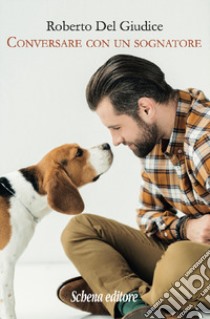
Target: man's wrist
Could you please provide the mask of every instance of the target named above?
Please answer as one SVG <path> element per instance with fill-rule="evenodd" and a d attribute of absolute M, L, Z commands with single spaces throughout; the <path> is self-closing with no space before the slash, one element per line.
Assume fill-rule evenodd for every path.
<path fill-rule="evenodd" d="M 188 239 L 187 236 L 187 231 L 186 233 L 187 228 L 187 224 L 189 220 L 190 219 L 192 219 L 188 216 L 184 216 L 180 218 L 177 221 L 176 225 L 175 229 L 176 227 L 176 232 L 177 240 L 184 240 Z"/>
<path fill-rule="evenodd" d="M 187 222 L 192 218 L 188 216 L 184 216 L 177 219 L 171 224 L 170 229 L 172 235 L 175 240 L 187 240 Z"/>

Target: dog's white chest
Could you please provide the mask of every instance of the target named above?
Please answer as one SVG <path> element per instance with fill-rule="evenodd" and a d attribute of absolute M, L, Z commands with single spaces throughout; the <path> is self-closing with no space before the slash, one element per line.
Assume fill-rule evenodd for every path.
<path fill-rule="evenodd" d="M 33 234 L 37 224 L 37 220 L 42 218 L 49 210 L 46 197 L 38 194 L 34 189 L 30 182 L 26 180 L 19 171 L 4 176 L 9 182 L 12 188 L 8 190 L 10 193 L 8 214 L 9 212 L 9 220 L 11 231 L 10 239 L 4 248 L 0 252 L 0 319 L 15 319 L 14 300 L 14 292 L 13 288 L 14 270 L 16 261 L 28 244 Z"/>

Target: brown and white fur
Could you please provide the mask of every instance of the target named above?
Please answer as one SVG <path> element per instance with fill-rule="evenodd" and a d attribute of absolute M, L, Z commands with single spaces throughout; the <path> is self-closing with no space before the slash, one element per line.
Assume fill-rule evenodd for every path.
<path fill-rule="evenodd" d="M 38 221 L 40 221 L 51 209 L 66 214 L 78 214 L 82 212 L 84 208 L 84 204 L 79 192 L 78 187 L 96 180 L 101 174 L 108 170 L 112 162 L 113 155 L 108 144 L 104 144 L 86 150 L 81 148 L 76 144 L 67 144 L 54 149 L 50 152 L 37 164 L 8 174 L 0 177 L 0 319 L 16 319 L 15 302 L 13 286 L 15 263 L 26 247 L 32 236 Z"/>

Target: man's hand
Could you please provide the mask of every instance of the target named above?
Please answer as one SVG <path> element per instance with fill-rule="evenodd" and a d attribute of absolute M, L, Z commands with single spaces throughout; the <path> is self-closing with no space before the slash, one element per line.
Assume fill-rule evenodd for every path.
<path fill-rule="evenodd" d="M 196 219 L 189 219 L 187 222 L 186 229 L 186 233 L 187 237 L 189 240 L 201 243 L 210 244 L 210 215 L 208 214 Z"/>

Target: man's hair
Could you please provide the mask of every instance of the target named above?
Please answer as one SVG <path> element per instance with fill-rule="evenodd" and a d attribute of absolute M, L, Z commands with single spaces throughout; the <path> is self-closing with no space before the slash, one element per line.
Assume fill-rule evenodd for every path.
<path fill-rule="evenodd" d="M 95 72 L 88 83 L 86 91 L 86 96 L 88 104 L 91 110 L 96 110 L 99 103 L 104 97 L 108 97 L 117 113 L 124 113 L 136 117 L 138 106 L 138 102 L 139 98 L 144 97 L 152 98 L 159 103 L 166 103 L 175 96 L 175 91 L 166 83 L 164 74 L 160 68 L 156 64 L 144 59 L 130 55 L 116 55 L 112 57 Z"/>

